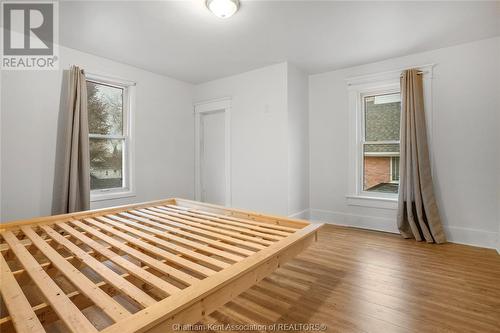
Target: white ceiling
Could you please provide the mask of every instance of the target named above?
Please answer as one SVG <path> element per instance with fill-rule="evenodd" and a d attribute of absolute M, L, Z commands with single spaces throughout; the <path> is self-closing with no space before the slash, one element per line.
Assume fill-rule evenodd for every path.
<path fill-rule="evenodd" d="M 199 83 L 269 65 L 287 60 L 309 73 L 322 72 L 491 37 L 500 35 L 500 2 L 348 2 L 326 1 L 243 1 L 239 12 L 225 21 L 212 15 L 204 6 L 204 0 L 177 1 L 69 1 L 60 3 L 60 40 L 63 45 L 193 83 Z"/>

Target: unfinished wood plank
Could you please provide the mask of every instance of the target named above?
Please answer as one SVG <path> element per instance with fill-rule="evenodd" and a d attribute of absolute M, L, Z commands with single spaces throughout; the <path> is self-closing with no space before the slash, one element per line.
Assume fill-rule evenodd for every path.
<path fill-rule="evenodd" d="M 101 215 L 109 213 L 115 213 L 120 211 L 129 210 L 133 208 L 138 208 L 147 207 L 152 205 L 169 204 L 175 203 L 175 199 L 169 198 L 170 199 L 152 201 L 106 208 L 96 209 L 89 211 L 83 211 L 64 214 L 41 217 L 37 217 L 29 219 L 14 221 L 7 223 L 0 223 L 0 232 L 6 230 L 10 230 L 14 231 L 24 225 L 30 225 L 53 224 L 57 222 L 66 222 L 75 219 L 81 219 L 85 217 L 91 217 L 97 215 Z"/>
<path fill-rule="evenodd" d="M 122 224 L 126 224 L 133 227 L 134 227 L 132 232 L 141 237 L 147 239 L 179 253 L 185 256 L 199 261 L 219 269 L 225 268 L 230 266 L 230 264 L 200 253 L 191 250 L 186 248 L 166 241 L 160 238 L 152 236 L 151 234 L 163 237 L 165 233 L 153 228 L 145 226 L 135 222 L 113 215 L 105 215 L 111 225 L 113 220 L 109 220 L 112 218 L 122 223 L 121 226 L 126 227 Z M 113 225 L 117 226 L 121 224 L 113 222 Z M 150 233 L 150 234 L 140 231 L 138 229 L 146 231 Z M 122 230 L 129 230 L 128 228 Z"/>
<path fill-rule="evenodd" d="M 32 307 L 37 316 L 43 320 L 43 324 L 46 325 L 59 320 L 57 315 L 47 302 L 42 302 Z M 89 299 L 78 290 L 75 290 L 66 294 L 69 299 L 76 305 L 78 309 L 82 310 L 90 306 L 94 305 Z M 2 332 L 3 328 L 6 325 L 10 323 L 12 317 L 8 316 L 0 319 L 0 332 Z M 105 288 L 108 284 L 105 282 L 100 282 L 96 284 L 98 287 Z"/>
<path fill-rule="evenodd" d="M 64 223 L 59 223 L 56 225 L 77 239 L 83 242 L 94 250 L 108 259 L 137 278 L 157 288 L 163 295 L 165 297 L 181 290 L 177 287 L 136 265 L 132 263 L 116 253 L 112 251 L 107 247 L 93 240 L 79 231 Z"/>
<path fill-rule="evenodd" d="M 169 262 L 177 266 L 179 266 L 206 277 L 215 274 L 216 271 L 201 265 L 155 246 L 149 243 L 113 228 L 109 225 L 113 225 L 110 220 L 102 217 L 96 217 L 96 219 L 86 219 L 86 221 L 98 227 L 102 230 L 105 230 L 127 241 L 127 242 L 165 259 Z M 131 228 L 126 231 L 133 233 L 134 228 Z M 129 228 L 118 223 L 118 226 L 122 226 L 124 228 Z M 101 223 L 97 220 L 104 221 L 107 223 Z M 145 238 L 148 234 L 144 234 Z"/>
<path fill-rule="evenodd" d="M 12 320 L 14 327 L 17 332 L 28 332 L 41 333 L 45 331 L 38 318 L 17 282 L 8 265 L 3 256 L 0 254 L 1 286 L 1 291 L 2 297 Z"/>
<path fill-rule="evenodd" d="M 173 203 L 164 203 L 163 205 L 175 204 L 176 206 L 188 207 L 196 209 L 201 209 L 207 212 L 225 215 L 233 217 L 242 218 L 246 220 L 250 220 L 283 226 L 289 227 L 297 229 L 302 229 L 310 224 L 308 221 L 293 219 L 281 216 L 276 216 L 233 208 L 229 208 L 212 204 L 184 199 L 176 198 Z"/>
<path fill-rule="evenodd" d="M 43 323 L 45 324 L 53 322 L 58 320 L 57 316 L 48 303 L 42 302 L 32 307 L 33 311 L 40 317 L 43 318 Z M 72 300 L 75 305 L 81 310 L 94 304 L 84 295 L 80 291 L 76 290 L 67 294 L 67 297 Z M 0 333 L 4 328 L 11 320 L 11 316 L 7 316 L 0 319 Z M 97 286 L 103 289 L 110 288 L 107 282 L 103 281 L 96 283 L 96 287 Z M 124 273 L 122 277 L 128 276 L 128 273 Z"/>
<path fill-rule="evenodd" d="M 190 220 L 225 229 L 235 231 L 257 237 L 273 241 L 278 241 L 289 235 L 289 233 L 276 230 L 268 229 L 253 225 L 237 222 L 227 220 L 209 216 L 205 216 L 172 208 L 167 206 L 157 206 L 157 208 L 176 214 L 180 216 L 184 216 Z"/>
<path fill-rule="evenodd" d="M 197 214 L 204 216 L 209 216 L 231 221 L 239 222 L 247 224 L 255 225 L 263 227 L 267 229 L 271 229 L 276 230 L 283 231 L 289 234 L 294 232 L 301 228 L 293 227 L 294 228 L 275 224 L 240 218 L 232 216 L 222 214 L 218 214 L 204 211 L 188 207 L 184 207 L 177 205 L 172 204 L 170 205 L 166 205 L 166 207 L 177 209 L 181 211 L 191 212 Z"/>
<path fill-rule="evenodd" d="M 44 241 L 39 235 L 35 233 L 31 227 L 24 226 L 20 228 L 23 232 L 33 243 L 71 283 L 106 313 L 109 317 L 115 321 L 118 321 L 125 318 L 131 314 L 121 305 L 97 286 L 93 282 L 74 266 L 68 262 L 53 248 Z"/>
<path fill-rule="evenodd" d="M 163 208 L 176 213 L 200 219 L 204 219 L 218 223 L 230 225 L 248 229 L 266 234 L 280 236 L 279 240 L 280 239 L 289 235 L 292 232 L 287 232 L 271 228 L 263 227 L 259 225 L 249 223 L 245 223 L 237 221 L 233 221 L 222 217 L 214 216 L 207 215 L 198 213 L 194 211 L 180 209 L 180 207 L 172 205 L 162 206 Z"/>
<path fill-rule="evenodd" d="M 265 247 L 261 245 L 250 243 L 208 231 L 177 222 L 175 218 L 165 219 L 158 214 L 152 215 L 156 212 L 150 212 L 146 211 L 133 210 L 128 212 L 142 217 L 150 219 L 150 220 L 159 222 L 166 226 L 175 227 L 184 232 L 184 235 L 192 235 L 202 237 L 206 239 L 212 238 L 215 242 L 210 244 L 214 246 L 227 243 L 227 245 L 240 250 L 242 254 L 250 255 Z M 251 249 L 253 250 L 248 250 L 247 248 Z"/>
<path fill-rule="evenodd" d="M 14 234 L 10 231 L 5 231 L 1 233 L 4 239 L 8 244 L 33 281 L 47 300 L 58 316 L 72 332 L 97 332 L 96 328 L 89 321 L 71 301 L 59 287 L 40 266 L 38 262 L 34 259 L 24 245 L 20 243 Z"/>
<path fill-rule="evenodd" d="M 4 252 L 8 253 L 10 249 L 7 244 L 3 243 L 1 244 L 0 245 L 0 252 L 4 253 Z M 31 246 L 32 244 L 30 240 L 25 238 L 26 239 L 21 239 L 20 242 L 27 247 Z M 48 242 L 52 242 L 51 241 L 50 239 L 46 241 L 48 241 Z"/>
<path fill-rule="evenodd" d="M 171 277 L 184 284 L 189 285 L 196 283 L 199 279 L 178 270 L 129 246 L 105 234 L 90 226 L 76 220 L 70 222 L 96 237 L 104 241 L 114 247 L 143 262 L 149 266 L 161 272 L 167 276 Z"/>
<path fill-rule="evenodd" d="M 45 324 L 59 319 L 55 313 L 46 302 L 42 302 L 33 306 L 32 309 L 38 317 L 43 318 L 43 323 Z M 76 304 L 79 309 L 82 309 L 87 306 L 93 305 L 91 301 L 77 290 L 67 293 L 67 297 L 71 299 Z M 12 325 L 11 316 L 8 316 L 0 318 L 0 331 L 11 329 L 7 325 Z M 102 281 L 95 284 L 102 289 L 110 288 L 107 282 Z M 49 261 L 40 264 L 40 267 L 45 270 L 53 264 Z M 70 255 L 63 258 L 69 262 L 78 260 L 74 256 Z M 25 274 L 25 269 L 21 269 L 11 272 L 15 275 Z M 52 243 L 53 240 L 49 238 L 43 238 L 48 243 Z M 94 250 L 90 250 L 86 253 L 90 255 L 94 254 Z M 130 275 L 124 272 L 121 276 L 125 278 Z M 16 279 L 19 285 L 23 285 L 21 280 Z M 64 238 L 68 238 L 70 236 L 65 234 Z M 31 241 L 27 238 L 25 238 L 31 245 Z"/>
<path fill-rule="evenodd" d="M 120 212 L 119 215 L 159 228 L 165 231 L 163 236 L 165 237 L 203 251 L 212 253 L 236 262 L 241 260 L 245 257 L 254 253 L 253 251 L 248 250 L 218 241 L 211 238 L 204 237 L 193 233 L 187 232 L 178 227 L 172 227 L 164 223 L 157 222 L 152 219 L 139 216 L 124 212 Z M 185 237 L 201 242 L 202 244 L 185 238 Z M 179 237 L 173 234 L 179 235 L 184 237 Z"/>
<path fill-rule="evenodd" d="M 181 289 L 173 285 L 140 267 L 132 263 L 118 254 L 112 251 L 107 247 L 95 241 L 91 238 L 85 235 L 79 231 L 64 223 L 59 223 L 56 225 L 77 239 L 83 242 L 99 253 L 137 278 L 155 287 L 162 293 L 163 297 L 174 294 Z"/>
<path fill-rule="evenodd" d="M 108 283 L 143 307 L 146 307 L 155 303 L 156 303 L 156 300 L 109 268 L 93 257 L 88 254 L 76 245 L 62 236 L 49 226 L 40 226 L 47 234 L 50 237 L 73 253 L 76 257 L 96 272 Z"/>
<path fill-rule="evenodd" d="M 170 208 L 162 206 L 153 207 L 148 208 L 150 209 L 156 209 L 170 216 L 174 216 L 178 218 L 201 224 L 205 226 L 209 226 L 217 229 L 221 229 L 221 231 L 233 232 L 240 237 L 242 236 L 249 237 L 247 240 L 256 241 L 261 244 L 269 245 L 276 241 L 283 239 L 283 237 L 249 229 L 244 227 L 235 226 L 231 224 L 219 223 L 213 222 L 208 219 L 204 218 L 199 218 L 191 217 L 187 215 L 183 215 Z M 262 242 L 266 240 L 267 243 Z"/>
<path fill-rule="evenodd" d="M 183 225 L 185 226 L 184 229 L 197 232 L 205 235 L 209 235 L 225 241 L 227 241 L 233 244 L 242 245 L 253 249 L 260 250 L 266 248 L 267 244 L 270 241 L 265 241 L 265 245 L 255 242 L 251 242 L 246 239 L 249 238 L 253 238 L 247 236 L 235 233 L 228 232 L 215 228 L 201 224 L 188 221 L 172 216 L 163 213 L 161 210 L 157 211 L 153 208 L 152 210 L 148 209 L 142 209 L 138 211 L 144 212 L 151 215 L 163 218 L 170 221 L 175 221 L 175 224 L 171 222 L 170 224 L 178 226 Z M 235 237 L 239 235 L 244 237 Z"/>

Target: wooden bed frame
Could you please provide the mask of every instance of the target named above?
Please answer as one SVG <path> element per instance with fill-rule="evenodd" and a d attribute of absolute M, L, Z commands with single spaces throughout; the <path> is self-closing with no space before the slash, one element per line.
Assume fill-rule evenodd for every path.
<path fill-rule="evenodd" d="M 0 243 L 1 293 L 0 332 L 37 332 L 54 331 L 123 333 L 128 332 L 165 332 L 173 330 L 172 325 L 195 323 L 269 275 L 284 262 L 296 255 L 317 238 L 317 231 L 322 225 L 299 220 L 259 214 L 180 199 L 170 199 L 160 201 L 19 221 L 0 225 Z"/>

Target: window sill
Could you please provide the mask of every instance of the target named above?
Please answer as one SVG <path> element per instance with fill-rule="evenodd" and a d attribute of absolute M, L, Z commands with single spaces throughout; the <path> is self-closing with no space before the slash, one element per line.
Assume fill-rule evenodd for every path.
<path fill-rule="evenodd" d="M 133 191 L 112 191 L 108 192 L 103 192 L 91 193 L 90 200 L 92 202 L 96 202 L 101 201 L 118 199 L 131 197 L 135 197 L 136 195 L 137 194 Z"/>
<path fill-rule="evenodd" d="M 379 197 L 360 195 L 347 195 L 346 200 L 348 205 L 357 206 L 385 209 L 392 210 L 397 210 L 398 206 L 398 201 L 397 197 Z"/>

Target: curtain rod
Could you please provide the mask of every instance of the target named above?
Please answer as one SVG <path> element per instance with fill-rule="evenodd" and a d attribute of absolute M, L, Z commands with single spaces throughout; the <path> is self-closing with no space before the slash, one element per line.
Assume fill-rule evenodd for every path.
<path fill-rule="evenodd" d="M 410 69 L 415 69 L 427 67 L 431 67 L 431 70 L 435 65 L 435 63 L 431 63 L 431 64 L 422 65 L 411 67 L 400 69 L 403 72 Z M 427 71 L 418 70 L 417 73 L 417 75 L 421 75 L 430 73 L 432 71 L 425 70 Z M 401 75 L 402 77 L 402 74 Z"/>
<path fill-rule="evenodd" d="M 418 70 L 417 75 L 421 75 L 429 73 L 429 71 L 419 71 Z M 403 77 L 403 74 L 401 74 L 400 77 Z"/>
<path fill-rule="evenodd" d="M 429 64 L 416 65 L 409 67 L 405 67 L 397 69 L 376 73 L 372 73 L 364 75 L 357 76 L 351 77 L 346 78 L 345 81 L 347 81 L 348 86 L 358 85 L 363 83 L 376 81 L 378 80 L 395 79 L 401 76 L 403 71 L 410 69 L 417 69 L 420 75 L 424 74 L 428 74 L 432 75 L 433 70 L 431 69 L 435 66 L 434 62 Z"/>
<path fill-rule="evenodd" d="M 84 70 L 85 74 L 89 80 L 93 80 L 91 79 L 107 82 L 111 84 L 115 83 L 116 84 L 122 84 L 128 86 L 136 86 L 137 82 L 126 79 L 120 77 L 104 74 L 100 74 L 86 70 Z"/>

